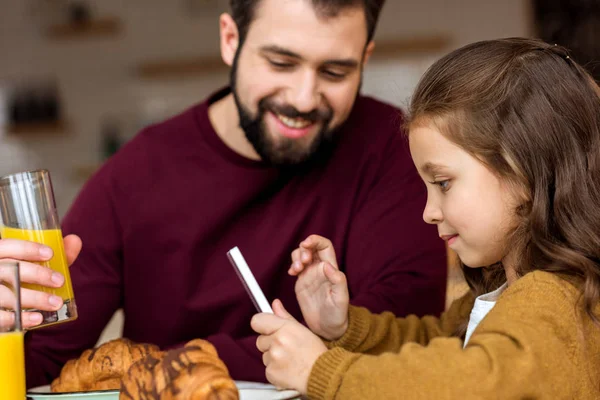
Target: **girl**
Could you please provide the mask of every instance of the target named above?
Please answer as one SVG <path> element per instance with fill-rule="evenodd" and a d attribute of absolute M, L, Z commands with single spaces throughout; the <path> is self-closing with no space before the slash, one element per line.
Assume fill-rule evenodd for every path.
<path fill-rule="evenodd" d="M 260 335 L 256 345 L 263 354 L 267 377 L 276 386 L 296 389 L 314 399 L 540 399 L 600 399 L 600 90 L 587 73 L 561 47 L 527 39 L 506 39 L 475 43 L 452 52 L 431 66 L 418 85 L 410 106 L 409 139 L 412 158 L 429 191 L 423 217 L 426 222 L 437 225 L 440 237 L 458 254 L 472 292 L 454 303 L 442 317 L 396 318 L 389 313 L 374 316 L 365 309 L 348 306 L 348 290 L 329 241 L 313 235 L 294 252 L 290 273 L 299 276 L 295 289 L 306 323 L 312 332 L 292 318 L 277 299 L 273 305 L 275 314 L 257 314 L 251 324 Z"/>

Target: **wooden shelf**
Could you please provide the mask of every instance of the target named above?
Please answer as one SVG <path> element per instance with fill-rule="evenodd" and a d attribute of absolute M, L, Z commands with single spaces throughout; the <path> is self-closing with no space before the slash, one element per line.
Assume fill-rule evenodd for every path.
<path fill-rule="evenodd" d="M 138 77 L 150 80 L 190 78 L 214 73 L 227 71 L 228 69 L 219 56 L 211 56 L 207 57 L 194 57 L 174 59 L 169 59 L 144 62 L 137 67 L 135 72 Z M 447 49 L 451 42 L 450 36 L 442 34 L 435 35 L 419 36 L 411 38 L 383 41 L 377 41 L 372 58 L 377 60 L 386 59 L 391 59 L 410 55 L 437 52 L 443 51 Z"/>
<path fill-rule="evenodd" d="M 49 122 L 31 122 L 8 125 L 6 130 L 8 134 L 15 135 L 43 134 L 50 134 L 65 133 L 68 129 L 68 125 L 66 121 L 60 120 L 59 121 Z"/>
<path fill-rule="evenodd" d="M 228 67 L 223 62 L 220 57 L 195 57 L 193 58 L 187 58 L 164 60 L 145 62 L 139 65 L 136 70 L 136 75 L 143 79 L 173 79 L 186 78 L 218 72 L 226 71 Z"/>
<path fill-rule="evenodd" d="M 47 29 L 46 34 L 49 38 L 59 40 L 79 38 L 105 37 L 116 36 L 121 30 L 121 21 L 115 17 L 105 17 L 101 18 L 97 18 L 86 22 L 54 25 Z"/>
<path fill-rule="evenodd" d="M 73 168 L 73 177 L 78 180 L 86 180 L 90 178 L 100 167 L 103 163 L 93 163 L 89 164 L 83 165 L 78 165 Z"/>
<path fill-rule="evenodd" d="M 433 53 L 447 51 L 452 42 L 452 38 L 448 35 L 444 34 L 433 34 L 435 35 L 417 36 L 411 38 L 407 38 L 391 40 L 376 41 L 374 50 L 371 59 L 392 59 L 411 55 Z"/>

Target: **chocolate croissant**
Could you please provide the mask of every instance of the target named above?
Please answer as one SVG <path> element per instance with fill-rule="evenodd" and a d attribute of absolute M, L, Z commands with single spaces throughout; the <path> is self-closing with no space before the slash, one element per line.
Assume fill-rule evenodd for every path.
<path fill-rule="evenodd" d="M 239 392 L 224 363 L 218 356 L 214 347 L 209 342 L 199 339 L 187 343 L 183 348 L 176 349 L 160 354 L 151 354 L 134 364 L 123 378 L 120 397 L 121 400 L 239 400 Z"/>
<path fill-rule="evenodd" d="M 133 364 L 151 354 L 160 354 L 160 350 L 157 346 L 146 344 L 136 344 L 127 339 L 118 339 L 105 343 L 94 349 L 86 350 L 79 358 L 68 361 L 63 368 L 59 377 L 51 383 L 51 392 L 76 392 L 98 390 L 120 389 L 121 383 L 121 378 Z"/>

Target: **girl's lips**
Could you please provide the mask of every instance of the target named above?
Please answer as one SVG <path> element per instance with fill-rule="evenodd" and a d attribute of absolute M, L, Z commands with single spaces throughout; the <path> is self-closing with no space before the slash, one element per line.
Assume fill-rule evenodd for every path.
<path fill-rule="evenodd" d="M 448 243 L 448 246 L 452 245 L 456 240 L 458 238 L 458 234 L 453 234 L 455 235 L 442 235 L 441 238 Z"/>

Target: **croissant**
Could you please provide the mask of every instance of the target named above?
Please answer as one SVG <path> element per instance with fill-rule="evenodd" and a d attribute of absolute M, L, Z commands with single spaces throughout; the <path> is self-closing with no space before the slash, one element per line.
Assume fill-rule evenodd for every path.
<path fill-rule="evenodd" d="M 151 354 L 159 354 L 160 350 L 157 346 L 146 344 L 135 344 L 129 340 L 122 338 L 107 342 L 96 348 L 84 351 L 79 358 L 68 361 L 61 371 L 60 376 L 51 383 L 51 392 L 77 392 L 95 390 L 119 389 L 121 385 L 121 379 L 126 372 L 133 364 Z"/>
<path fill-rule="evenodd" d="M 119 400 L 239 400 L 239 393 L 235 384 L 229 375 L 228 369 L 218 355 L 214 347 L 209 342 L 199 339 L 187 343 L 184 347 L 159 354 L 151 354 L 134 364 L 123 378 Z"/>

